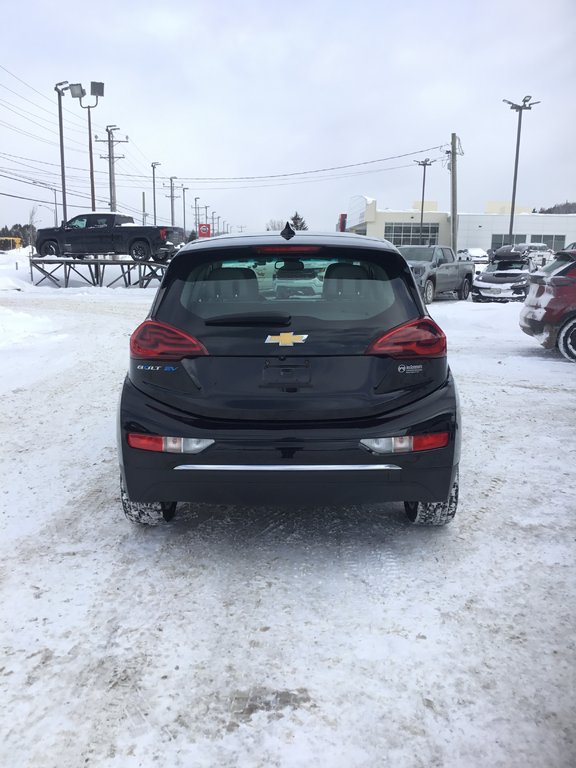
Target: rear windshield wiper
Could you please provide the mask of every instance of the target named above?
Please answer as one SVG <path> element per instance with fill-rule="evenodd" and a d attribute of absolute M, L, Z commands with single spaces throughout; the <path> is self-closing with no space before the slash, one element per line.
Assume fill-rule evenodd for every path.
<path fill-rule="evenodd" d="M 261 325 L 268 326 L 288 326 L 292 320 L 291 315 L 287 314 L 265 312 L 267 313 L 254 313 L 236 314 L 216 316 L 205 320 L 205 325 L 240 326 L 257 326 Z"/>

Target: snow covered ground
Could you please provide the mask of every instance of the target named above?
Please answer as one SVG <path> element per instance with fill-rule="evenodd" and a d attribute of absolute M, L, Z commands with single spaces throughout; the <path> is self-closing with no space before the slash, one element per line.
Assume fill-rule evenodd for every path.
<path fill-rule="evenodd" d="M 251 767 L 407 768 L 566 767 L 576 765 L 575 555 L 576 366 L 522 334 L 518 326 L 519 304 L 483 305 L 448 300 L 432 303 L 430 312 L 448 334 L 450 361 L 460 388 L 464 427 L 460 509 L 454 522 L 445 529 L 422 530 L 406 524 L 401 505 L 285 510 L 181 505 L 174 524 L 144 531 L 125 521 L 120 508 L 115 440 L 115 409 L 127 365 L 129 333 L 146 315 L 155 289 L 31 286 L 24 254 L 0 257 L 0 346 L 3 360 L 0 463 L 0 765 L 12 768 Z"/>

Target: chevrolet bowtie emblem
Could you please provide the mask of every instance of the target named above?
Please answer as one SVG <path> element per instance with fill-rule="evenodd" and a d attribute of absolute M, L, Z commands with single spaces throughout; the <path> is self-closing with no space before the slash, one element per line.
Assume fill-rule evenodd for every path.
<path fill-rule="evenodd" d="M 292 346 L 295 344 L 300 344 L 305 342 L 309 335 L 298 335 L 291 332 L 284 332 L 277 335 L 270 335 L 266 338 L 265 343 L 277 343 L 280 347 Z"/>

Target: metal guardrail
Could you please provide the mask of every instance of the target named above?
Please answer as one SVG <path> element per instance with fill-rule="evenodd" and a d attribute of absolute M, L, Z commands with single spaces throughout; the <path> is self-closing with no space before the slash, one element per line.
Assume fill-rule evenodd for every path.
<path fill-rule="evenodd" d="M 58 287 L 69 287 L 70 276 L 76 276 L 89 285 L 101 287 L 110 287 L 121 281 L 125 287 L 137 286 L 143 288 L 147 287 L 152 280 L 161 280 L 168 265 L 164 263 L 127 261 L 107 258 L 77 258 L 73 257 L 50 258 L 29 256 L 31 283 L 37 286 L 47 280 L 51 282 Z M 120 269 L 120 273 L 109 282 L 105 284 L 106 268 L 113 267 Z"/>

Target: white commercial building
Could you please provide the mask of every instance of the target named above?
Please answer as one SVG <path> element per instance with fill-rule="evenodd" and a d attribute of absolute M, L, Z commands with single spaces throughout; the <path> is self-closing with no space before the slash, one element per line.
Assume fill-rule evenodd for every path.
<path fill-rule="evenodd" d="M 395 245 L 424 244 L 451 245 L 451 213 L 438 211 L 435 203 L 425 202 L 422 215 L 419 204 L 408 211 L 378 210 L 376 200 L 358 195 L 351 200 L 347 218 L 346 231 L 387 239 Z M 458 214 L 457 249 L 476 247 L 488 250 L 497 248 L 509 241 L 510 213 L 506 204 L 489 204 L 486 210 L 495 212 Z M 576 214 L 548 214 L 530 213 L 523 209 L 516 209 L 514 220 L 514 242 L 543 242 L 550 248 L 557 250 L 576 241 Z"/>

